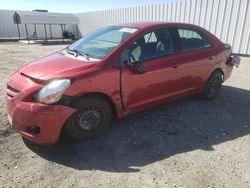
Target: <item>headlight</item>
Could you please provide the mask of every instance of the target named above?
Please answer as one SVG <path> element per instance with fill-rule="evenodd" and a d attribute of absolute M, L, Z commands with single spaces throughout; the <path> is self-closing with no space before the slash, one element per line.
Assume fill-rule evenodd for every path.
<path fill-rule="evenodd" d="M 59 80 L 54 80 L 49 83 L 46 85 L 37 93 L 36 100 L 39 102 L 47 104 L 51 104 L 55 103 L 59 101 L 62 95 L 65 91 L 70 85 L 71 84 L 71 80 L 69 79 L 57 79 Z"/>

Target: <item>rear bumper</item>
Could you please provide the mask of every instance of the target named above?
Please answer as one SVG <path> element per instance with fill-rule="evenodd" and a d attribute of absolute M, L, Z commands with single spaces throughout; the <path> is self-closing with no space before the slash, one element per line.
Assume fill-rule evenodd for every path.
<path fill-rule="evenodd" d="M 230 77 L 234 66 L 237 67 L 239 67 L 240 63 L 240 57 L 234 54 L 231 54 L 231 55 L 227 61 L 226 64 L 226 66 L 224 70 L 224 81 L 228 79 Z"/>
<path fill-rule="evenodd" d="M 75 109 L 61 105 L 46 105 L 34 102 L 21 102 L 23 101 L 9 99 L 9 98 L 6 94 L 6 103 L 9 121 L 13 128 L 17 130 L 22 136 L 31 141 L 40 144 L 56 144 L 59 140 L 60 133 L 65 121 L 69 118 L 71 114 L 75 112 Z"/>

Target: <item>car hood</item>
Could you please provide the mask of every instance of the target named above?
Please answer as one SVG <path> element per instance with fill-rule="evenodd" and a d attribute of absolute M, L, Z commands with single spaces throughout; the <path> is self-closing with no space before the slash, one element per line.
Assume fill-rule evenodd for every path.
<path fill-rule="evenodd" d="M 27 76 L 37 79 L 43 80 L 47 80 L 55 78 L 65 77 L 69 77 L 71 75 L 90 68 L 94 66 L 96 64 L 93 62 L 76 58 L 74 56 L 70 57 L 64 55 L 59 53 L 55 53 L 48 56 L 41 58 L 23 66 L 19 71 Z"/>

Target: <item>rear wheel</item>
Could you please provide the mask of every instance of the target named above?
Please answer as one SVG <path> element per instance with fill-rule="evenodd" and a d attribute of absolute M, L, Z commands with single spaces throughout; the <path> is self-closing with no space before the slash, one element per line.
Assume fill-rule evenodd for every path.
<path fill-rule="evenodd" d="M 70 117 L 70 118 L 66 123 L 64 127 L 64 130 L 66 134 L 67 135 L 75 140 L 80 140 L 78 141 L 84 140 L 95 137 L 96 136 L 102 133 L 111 124 L 112 118 L 112 111 L 110 105 L 105 100 L 100 97 L 94 96 L 90 96 L 78 101 L 72 106 L 78 110 Z"/>
<path fill-rule="evenodd" d="M 201 95 L 202 99 L 209 100 L 211 100 L 215 98 L 219 92 L 223 81 L 223 76 L 221 72 L 220 71 L 216 71 L 212 73 L 207 82 L 207 84 L 204 90 Z"/>

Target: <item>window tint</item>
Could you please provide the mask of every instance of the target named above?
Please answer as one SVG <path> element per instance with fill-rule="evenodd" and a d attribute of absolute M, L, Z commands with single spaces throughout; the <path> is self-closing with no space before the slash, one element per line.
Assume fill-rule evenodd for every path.
<path fill-rule="evenodd" d="M 170 34 L 168 30 L 169 29 L 161 29 L 146 34 L 141 37 L 135 41 L 134 41 L 132 45 L 129 46 L 129 61 L 132 62 L 139 61 L 143 61 L 155 58 L 162 56 L 173 54 L 173 45 Z"/>
<path fill-rule="evenodd" d="M 210 47 L 211 45 L 206 38 L 197 32 L 193 30 L 185 29 L 178 29 L 178 33 L 180 38 L 180 40 L 182 51 L 187 51 L 197 49 Z"/>

